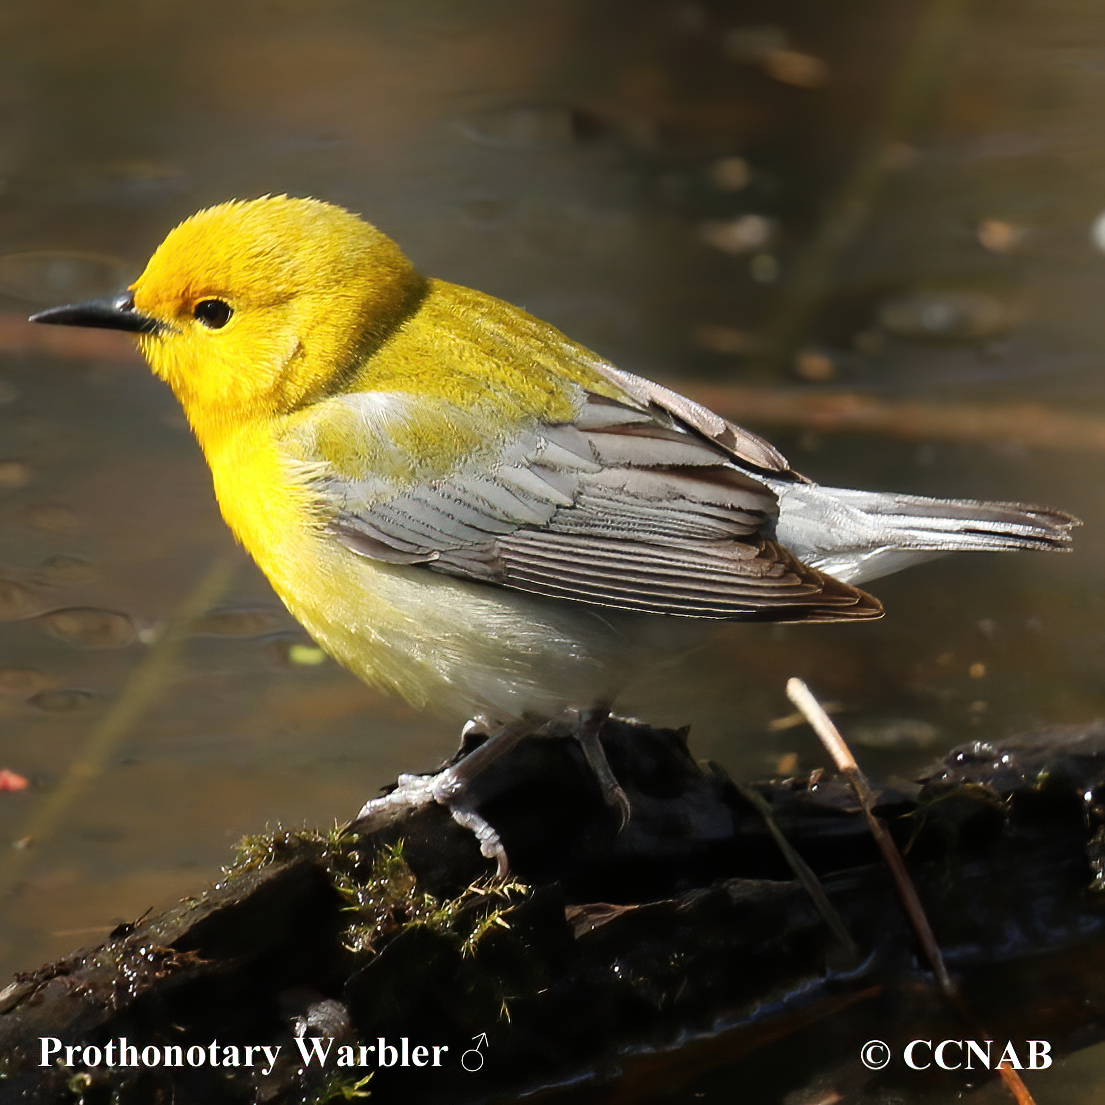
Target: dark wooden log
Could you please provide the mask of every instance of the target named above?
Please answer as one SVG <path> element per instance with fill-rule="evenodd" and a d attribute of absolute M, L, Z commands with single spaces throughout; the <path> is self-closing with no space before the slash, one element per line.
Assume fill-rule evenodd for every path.
<path fill-rule="evenodd" d="M 910 789 L 882 791 L 878 806 L 903 850 L 941 947 L 962 989 L 968 1019 L 938 998 L 852 794 L 836 778 L 777 781 L 756 785 L 784 834 L 817 874 L 861 954 L 858 961 L 831 932 L 781 855 L 761 816 L 718 768 L 694 762 L 682 734 L 611 718 L 601 740 L 633 806 L 633 818 L 621 833 L 573 742 L 549 738 L 527 740 L 477 781 L 477 806 L 505 840 L 516 883 L 496 884 L 472 837 L 435 805 L 371 832 L 282 832 L 244 842 L 237 865 L 202 897 L 115 931 L 106 943 L 16 979 L 0 996 L 0 1101 L 221 1103 L 349 1100 L 369 1090 L 374 1101 L 485 1103 L 533 1092 L 582 1100 L 644 1096 L 667 1087 L 741 1087 L 741 1100 L 769 1102 L 818 1079 L 841 1090 L 899 1082 L 945 1095 L 987 1072 L 909 1071 L 899 1057 L 906 1040 L 991 1037 L 1000 1043 L 1045 1039 L 1055 1054 L 1100 1038 L 1105 998 L 1105 869 L 1105 725 L 957 749 Z M 887 1042 L 895 1059 L 880 1073 L 861 1066 L 859 1048 L 873 1037 Z"/>

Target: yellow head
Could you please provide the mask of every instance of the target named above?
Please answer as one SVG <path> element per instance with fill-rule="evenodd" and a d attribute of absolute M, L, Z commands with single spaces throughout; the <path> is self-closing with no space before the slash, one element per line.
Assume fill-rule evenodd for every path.
<path fill-rule="evenodd" d="M 153 371 L 171 385 L 201 438 L 248 419 L 291 411 L 327 393 L 391 332 L 420 299 L 425 283 L 394 242 L 363 220 L 341 208 L 315 200 L 276 196 L 247 201 L 232 201 L 199 212 L 169 232 L 132 288 L 132 300 L 97 301 L 84 323 L 133 330 Z M 41 321 L 82 322 L 79 305 L 39 315 Z"/>

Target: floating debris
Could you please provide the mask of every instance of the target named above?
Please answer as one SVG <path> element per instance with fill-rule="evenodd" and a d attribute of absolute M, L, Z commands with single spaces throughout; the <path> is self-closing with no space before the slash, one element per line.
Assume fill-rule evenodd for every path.
<path fill-rule="evenodd" d="M 822 60 L 812 55 L 789 49 L 773 49 L 766 52 L 761 61 L 761 66 L 765 73 L 777 81 L 794 87 L 812 90 L 822 87 L 828 78 L 828 68 Z"/>
<path fill-rule="evenodd" d="M 29 466 L 21 462 L 15 461 L 0 461 L 0 489 L 9 490 L 16 490 L 26 486 L 31 480 L 31 470 Z"/>
<path fill-rule="evenodd" d="M 828 382 L 836 377 L 836 365 L 833 359 L 824 351 L 811 347 L 805 347 L 796 354 L 794 362 L 794 371 L 800 378 L 813 382 Z"/>
<path fill-rule="evenodd" d="M 879 311 L 879 323 L 890 333 L 906 339 L 957 342 L 977 341 L 1000 336 L 1009 330 L 1014 320 L 1007 305 L 992 295 L 971 291 L 923 291 L 908 294 L 885 303 Z"/>
<path fill-rule="evenodd" d="M 288 660 L 293 664 L 304 666 L 318 666 L 326 661 L 326 654 L 323 650 L 315 646 L 301 643 L 292 643 L 288 649 Z"/>
<path fill-rule="evenodd" d="M 750 352 L 757 343 L 756 337 L 746 331 L 724 325 L 706 324 L 696 324 L 691 329 L 690 335 L 692 343 L 701 348 L 715 353 L 732 355 Z"/>
<path fill-rule="evenodd" d="M 736 192 L 744 189 L 751 182 L 752 174 L 750 165 L 744 158 L 737 156 L 728 156 L 715 161 L 710 168 L 709 175 L 711 182 L 718 190 L 726 192 Z"/>
<path fill-rule="evenodd" d="M 698 228 L 699 239 L 706 244 L 723 252 L 735 255 L 749 253 L 766 246 L 772 237 L 773 227 L 770 219 L 758 214 L 746 214 L 730 220 L 708 220 L 701 223 Z"/>
<path fill-rule="evenodd" d="M 134 624 L 128 615 L 110 610 L 88 607 L 77 607 L 51 611 L 40 618 L 53 636 L 84 648 L 105 649 L 117 649 L 126 647 L 138 639 Z"/>
<path fill-rule="evenodd" d="M 827 80 L 829 73 L 827 63 L 815 56 L 791 47 L 785 29 L 776 25 L 762 25 L 731 29 L 723 38 L 723 52 L 731 61 L 758 66 L 767 76 L 781 83 L 808 90 L 820 88 Z"/>
<path fill-rule="evenodd" d="M 784 754 L 777 759 L 775 767 L 776 774 L 781 778 L 785 778 L 792 777 L 797 771 L 799 763 L 799 758 L 798 753 L 793 751 Z"/>
<path fill-rule="evenodd" d="M 859 745 L 874 749 L 901 751 L 930 748 L 940 743 L 942 734 L 938 727 L 928 722 L 914 718 L 889 718 L 850 724 L 848 728 L 849 739 Z"/>
<path fill-rule="evenodd" d="M 980 222 L 976 232 L 979 243 L 991 253 L 1004 254 L 1011 252 L 1024 241 L 1027 235 L 1027 230 L 1004 221 L 995 219 L 985 219 Z"/>

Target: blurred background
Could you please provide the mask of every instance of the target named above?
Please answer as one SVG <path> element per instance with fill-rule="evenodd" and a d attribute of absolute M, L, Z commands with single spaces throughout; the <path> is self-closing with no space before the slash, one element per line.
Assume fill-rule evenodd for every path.
<path fill-rule="evenodd" d="M 904 778 L 955 743 L 1093 719 L 1105 712 L 1105 655 L 1101 465 L 1105 455 L 1105 10 L 1094 0 L 412 0 L 194 0 L 185 7 L 160 0 L 6 0 L 0 8 L 0 747 L 0 974 L 35 967 L 210 882 L 247 831 L 345 820 L 401 770 L 430 770 L 455 747 L 454 729 L 369 690 L 314 649 L 222 526 L 200 455 L 173 400 L 121 335 L 29 327 L 28 312 L 125 287 L 170 227 L 196 209 L 227 198 L 286 192 L 340 202 L 382 227 L 427 273 L 476 287 L 521 305 L 623 367 L 674 386 L 772 438 L 798 470 L 823 483 L 959 497 L 1048 502 L 1085 518 L 1073 556 L 952 557 L 872 584 L 888 615 L 875 625 L 808 627 L 726 626 L 684 663 L 629 689 L 620 708 L 658 724 L 691 724 L 692 749 L 744 778 L 808 772 L 825 762 L 813 737 L 790 718 L 784 681 L 799 674 L 829 703 L 870 775 Z M 1100 1100 L 1105 1068 L 1093 1048 L 1031 1082 L 1040 1102 Z"/>

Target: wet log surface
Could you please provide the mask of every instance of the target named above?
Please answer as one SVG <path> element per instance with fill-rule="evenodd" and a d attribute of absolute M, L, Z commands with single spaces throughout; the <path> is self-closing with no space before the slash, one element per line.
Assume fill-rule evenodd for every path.
<path fill-rule="evenodd" d="M 907 1070 L 899 1053 L 909 1039 L 1049 1040 L 1055 1054 L 1101 1039 L 1105 1001 L 1105 724 L 959 748 L 912 786 L 881 790 L 878 808 L 898 842 L 964 1001 L 956 1013 L 937 994 L 852 793 L 835 777 L 757 783 L 784 835 L 814 869 L 859 951 L 858 958 L 835 938 L 785 862 L 762 817 L 719 769 L 695 762 L 682 734 L 611 719 L 601 734 L 610 763 L 632 802 L 633 818 L 621 833 L 573 742 L 548 738 L 526 741 L 478 780 L 477 806 L 505 840 L 516 883 L 497 884 L 471 836 L 435 806 L 369 832 L 281 833 L 244 842 L 237 865 L 202 897 L 116 930 L 105 944 L 17 978 L 0 996 L 0 1100 L 39 1102 L 286 1102 L 343 1100 L 484 1102 L 538 1092 L 540 1099 L 627 1100 L 740 1085 L 743 1100 L 770 1102 L 808 1086 L 829 1087 L 843 1099 L 908 1083 L 912 1093 L 946 1093 L 989 1075 Z M 879 1073 L 860 1064 L 861 1045 L 875 1037 L 888 1043 L 895 1058 Z"/>

